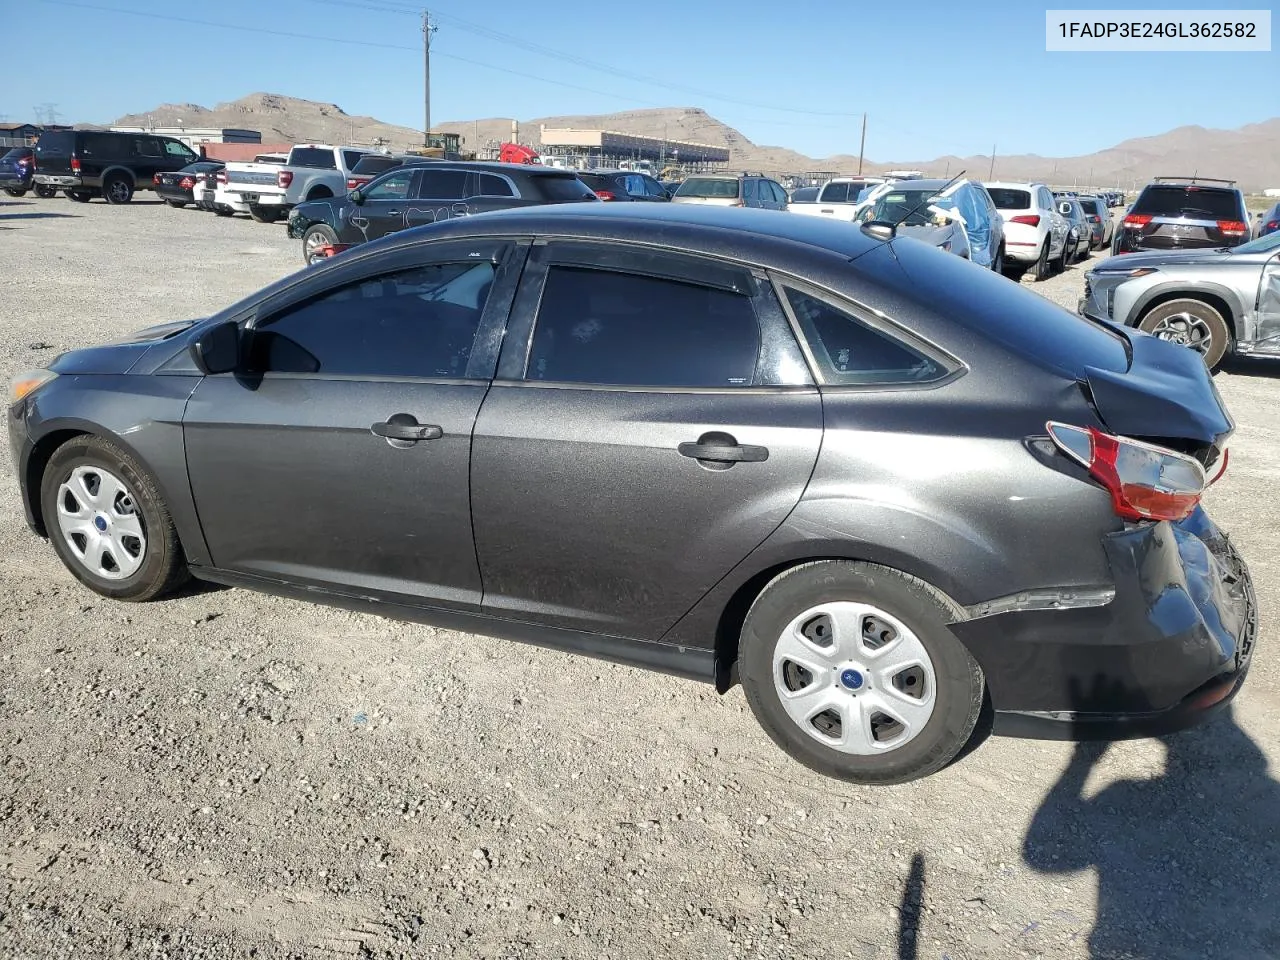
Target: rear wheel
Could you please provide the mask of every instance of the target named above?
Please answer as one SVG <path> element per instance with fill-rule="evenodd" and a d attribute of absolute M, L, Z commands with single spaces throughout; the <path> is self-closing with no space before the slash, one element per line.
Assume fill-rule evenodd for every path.
<path fill-rule="evenodd" d="M 175 208 L 182 208 L 187 205 L 185 201 L 177 200 L 167 200 L 168 205 Z"/>
<path fill-rule="evenodd" d="M 66 190 L 63 195 L 76 202 L 87 203 L 92 199 L 93 195 L 92 191 L 78 190 Z"/>
<path fill-rule="evenodd" d="M 249 214 L 254 221 L 262 223 L 275 223 L 280 217 L 280 211 L 275 207 L 249 206 Z"/>
<path fill-rule="evenodd" d="M 53 452 L 41 482 L 41 505 L 50 540 L 65 565 L 81 582 L 99 594 L 119 600 L 140 601 L 156 598 L 183 583 L 189 576 L 173 522 L 152 478 L 128 453 L 109 441 L 96 436 L 79 436 Z"/>
<path fill-rule="evenodd" d="M 43 199 L 49 199 L 55 197 L 58 191 L 55 187 L 43 184 L 38 184 L 34 187 L 37 196 Z"/>
<path fill-rule="evenodd" d="M 217 215 L 223 217 L 230 217 L 234 215 L 234 211 L 230 209 L 222 207 L 215 207 L 213 212 Z"/>
<path fill-rule="evenodd" d="M 1050 238 L 1047 236 L 1041 247 L 1039 255 L 1035 263 L 1033 277 L 1034 281 L 1039 282 L 1048 279 L 1053 269 L 1050 265 L 1049 259 L 1050 247 Z"/>
<path fill-rule="evenodd" d="M 1139 329 L 1165 340 L 1189 347 L 1199 353 L 1210 371 L 1216 371 L 1231 347 L 1232 337 L 1230 326 L 1219 311 L 1204 301 L 1185 298 L 1168 301 L 1158 305 L 1144 314 L 1138 325 Z"/>
<path fill-rule="evenodd" d="M 130 179 L 122 174 L 113 174 L 106 179 L 103 184 L 103 196 L 107 203 L 114 205 L 127 204 L 133 199 L 134 187 Z"/>
<path fill-rule="evenodd" d="M 1061 273 L 1065 271 L 1074 258 L 1077 243 L 1074 233 L 1069 233 L 1064 239 L 1063 246 L 1060 257 L 1055 263 L 1053 269 L 1053 273 Z"/>
<path fill-rule="evenodd" d="M 303 245 L 304 261 L 309 265 L 324 259 L 323 248 L 338 243 L 338 238 L 335 231 L 326 224 L 316 224 L 307 229 L 303 237 Z"/>
<path fill-rule="evenodd" d="M 1002 242 L 999 247 L 996 255 L 992 261 L 991 268 L 996 273 L 1002 272 L 1005 258 L 1005 244 Z"/>
<path fill-rule="evenodd" d="M 954 759 L 971 738 L 983 703 L 983 671 L 946 626 L 957 615 L 944 598 L 925 583 L 891 568 L 859 562 L 823 561 L 794 567 L 775 578 L 754 602 L 742 629 L 739 664 L 744 690 L 753 713 L 772 739 L 796 760 L 825 775 L 866 784 L 899 783 L 930 775 Z"/>

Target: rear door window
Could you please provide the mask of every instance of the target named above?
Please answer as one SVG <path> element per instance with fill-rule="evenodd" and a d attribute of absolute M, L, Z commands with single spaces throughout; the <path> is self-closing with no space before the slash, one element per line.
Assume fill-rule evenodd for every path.
<path fill-rule="evenodd" d="M 364 154 L 358 151 L 347 150 L 342 152 L 344 164 L 348 170 L 352 170 L 359 162 L 363 158 Z"/>
<path fill-rule="evenodd" d="M 367 200 L 404 200 L 410 196 L 414 176 L 416 171 L 412 169 L 404 169 L 387 175 L 383 178 L 369 185 L 363 192 Z"/>
<path fill-rule="evenodd" d="M 443 170 L 423 168 L 417 191 L 417 197 L 421 199 L 450 201 L 466 199 L 467 175 L 466 171 L 449 169 Z"/>
<path fill-rule="evenodd" d="M 601 385 L 706 388 L 732 388 L 752 385 L 760 349 L 760 330 L 750 298 L 744 294 L 673 279 L 567 265 L 550 265 L 537 316 L 526 372 L 527 380 Z"/>
<path fill-rule="evenodd" d="M 941 363 L 894 337 L 875 329 L 854 316 L 851 308 L 840 308 L 827 300 L 793 288 L 785 288 L 786 297 L 809 345 L 824 383 L 835 385 L 873 385 L 932 382 L 946 376 L 948 371 Z"/>
<path fill-rule="evenodd" d="M 168 156 L 185 160 L 190 163 L 197 159 L 197 154 L 180 141 L 173 139 L 165 139 L 163 142 L 165 152 Z"/>
<path fill-rule="evenodd" d="M 164 155 L 164 149 L 160 140 L 153 137 L 138 137 L 133 140 L 133 156 L 151 159 L 158 159 Z"/>
<path fill-rule="evenodd" d="M 541 199 L 553 202 L 568 202 L 592 199 L 595 194 L 576 176 L 536 175 L 533 179 L 537 189 L 541 195 Z"/>
<path fill-rule="evenodd" d="M 478 176 L 478 195 L 486 197 L 513 197 L 514 193 L 508 181 L 502 177 L 491 174 L 483 173 Z"/>

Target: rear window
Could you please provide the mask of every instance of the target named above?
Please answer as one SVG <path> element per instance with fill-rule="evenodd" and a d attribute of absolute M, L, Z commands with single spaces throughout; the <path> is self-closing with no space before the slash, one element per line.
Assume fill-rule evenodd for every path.
<path fill-rule="evenodd" d="M 74 133 L 70 131 L 64 132 L 48 132 L 41 134 L 36 146 L 37 156 L 68 156 L 74 151 Z"/>
<path fill-rule="evenodd" d="M 675 197 L 686 197 L 716 199 L 737 199 L 739 195 L 739 183 L 738 179 L 712 178 L 695 178 L 686 179 L 676 192 Z"/>
<path fill-rule="evenodd" d="M 31 148 L 21 147 L 11 149 L 0 158 L 0 161 L 15 161 L 29 158 L 33 152 Z"/>
<path fill-rule="evenodd" d="M 1232 190 L 1194 185 L 1186 186 L 1152 185 L 1145 188 L 1130 212 L 1161 217 L 1181 217 L 1230 220 L 1241 220 L 1243 215 L 1237 194 Z"/>
<path fill-rule="evenodd" d="M 561 176 L 557 175 L 534 175 L 533 181 L 542 198 L 554 202 L 567 202 L 594 199 L 596 194 L 576 175 Z"/>
<path fill-rule="evenodd" d="M 401 159 L 373 154 L 367 154 L 360 158 L 352 169 L 353 174 L 375 175 L 403 164 Z"/>
<path fill-rule="evenodd" d="M 864 182 L 858 181 L 856 182 L 834 182 L 826 184 L 822 189 L 818 198 L 820 202 L 834 203 L 857 202 L 860 195 L 869 185 Z"/>
<path fill-rule="evenodd" d="M 1070 312 L 1024 286 L 1011 283 L 993 271 L 976 270 L 961 257 L 940 254 L 921 245 L 896 243 L 891 244 L 903 272 L 887 269 L 876 274 L 886 282 L 901 284 L 900 293 L 980 338 L 996 342 L 1044 368 L 1072 379 L 1082 379 L 1088 366 L 1122 373 L 1128 369 L 1128 354 L 1123 336 Z"/>
<path fill-rule="evenodd" d="M 304 147 L 293 148 L 289 156 L 289 166 L 294 166 L 327 169 L 336 169 L 336 163 L 333 149 L 327 149 Z"/>
<path fill-rule="evenodd" d="M 587 173 L 579 174 L 579 178 L 589 187 L 593 190 L 605 189 L 606 190 L 612 190 L 616 188 L 612 178 L 606 175 L 586 174 Z"/>
<path fill-rule="evenodd" d="M 1004 210 L 1016 210 L 1028 209 L 1032 207 L 1031 195 L 1030 191 L 1011 188 L 987 187 L 988 192 L 997 208 Z"/>

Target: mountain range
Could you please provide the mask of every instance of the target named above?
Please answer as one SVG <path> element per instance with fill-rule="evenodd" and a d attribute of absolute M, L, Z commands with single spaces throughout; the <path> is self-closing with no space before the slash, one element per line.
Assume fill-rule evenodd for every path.
<path fill-rule="evenodd" d="M 1033 154 L 957 157 L 864 162 L 863 171 L 870 174 L 898 168 L 917 169 L 931 175 L 950 176 L 964 169 L 970 177 L 1039 180 L 1062 186 L 1083 185 L 1133 187 L 1161 175 L 1233 178 L 1249 193 L 1280 185 L 1280 121 L 1279 117 L 1229 130 L 1184 126 L 1156 136 L 1134 138 L 1091 154 L 1055 158 Z M 696 107 L 635 110 L 599 115 L 552 116 L 517 122 L 505 117 L 439 123 L 434 131 L 459 133 L 468 151 L 514 138 L 538 148 L 542 126 L 598 129 L 729 147 L 732 167 L 774 174 L 813 172 L 854 173 L 859 168 L 856 155 L 810 158 L 786 147 L 758 145 L 737 130 Z M 349 115 L 337 105 L 266 93 L 257 93 L 210 108 L 194 104 L 164 104 L 148 111 L 120 117 L 116 124 L 203 127 L 234 127 L 260 130 L 265 143 L 322 141 L 364 144 L 380 142 L 395 150 L 422 143 L 422 130 L 384 123 L 372 117 Z"/>

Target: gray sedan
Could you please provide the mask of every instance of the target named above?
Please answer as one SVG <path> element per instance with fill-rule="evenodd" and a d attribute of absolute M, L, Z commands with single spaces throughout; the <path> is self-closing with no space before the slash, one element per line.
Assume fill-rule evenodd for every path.
<path fill-rule="evenodd" d="M 1162 338 L 1189 346 L 1200 352 L 1211 371 L 1234 349 L 1237 354 L 1280 357 L 1280 232 L 1229 248 L 1155 252 L 1113 256 L 1086 273 L 1085 291 L 1078 308 L 1082 315 L 1138 328 Z"/>

